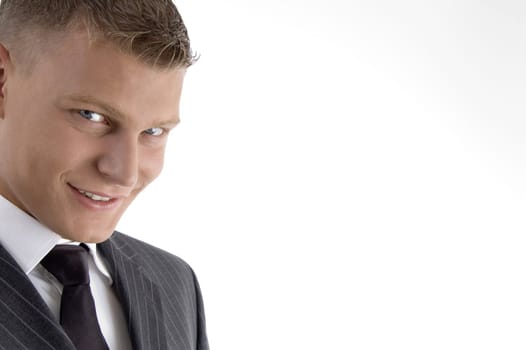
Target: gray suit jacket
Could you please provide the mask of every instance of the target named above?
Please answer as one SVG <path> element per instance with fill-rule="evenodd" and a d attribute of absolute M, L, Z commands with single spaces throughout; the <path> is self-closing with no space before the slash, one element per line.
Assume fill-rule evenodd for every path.
<path fill-rule="evenodd" d="M 123 308 L 132 342 L 133 349 L 140 350 L 208 350 L 203 307 L 199 285 L 191 268 L 182 260 L 164 251 L 120 233 L 115 232 L 109 240 L 98 245 L 98 249 L 107 260 L 109 269 L 114 281 L 114 289 Z M 5 249 L 0 244 L 0 349 L 14 350 L 19 349 L 44 350 L 50 349 L 65 350 L 74 350 L 73 346 L 58 323 L 54 319 L 49 309 L 29 279 Z"/>

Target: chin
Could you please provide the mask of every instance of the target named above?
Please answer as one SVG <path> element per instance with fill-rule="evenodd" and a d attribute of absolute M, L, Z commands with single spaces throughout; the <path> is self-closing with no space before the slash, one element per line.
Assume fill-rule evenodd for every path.
<path fill-rule="evenodd" d="M 89 243 L 100 243 L 107 240 L 113 233 L 114 229 L 106 230 L 102 234 L 100 230 L 94 232 L 90 230 L 82 231 L 77 230 L 74 234 L 60 234 L 63 238 L 78 242 Z"/>
<path fill-rule="evenodd" d="M 107 233 L 101 234 L 100 232 L 89 235 L 84 236 L 81 242 L 88 243 L 100 243 L 105 241 L 110 238 L 114 230 L 112 230 Z"/>

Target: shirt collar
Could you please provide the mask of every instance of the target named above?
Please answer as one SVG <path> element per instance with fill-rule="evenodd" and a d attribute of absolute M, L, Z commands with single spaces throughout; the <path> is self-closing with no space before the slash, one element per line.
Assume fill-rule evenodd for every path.
<path fill-rule="evenodd" d="M 0 242 L 5 249 L 9 252 L 22 269 L 26 275 L 30 273 L 51 250 L 58 244 L 77 244 L 79 243 L 64 239 L 60 236 L 23 211 L 0 195 L 0 229 Z M 98 253 L 96 244 L 92 243 L 86 244 L 90 249 L 90 253 L 94 259 L 95 264 L 102 274 L 112 283 L 112 278 Z"/>

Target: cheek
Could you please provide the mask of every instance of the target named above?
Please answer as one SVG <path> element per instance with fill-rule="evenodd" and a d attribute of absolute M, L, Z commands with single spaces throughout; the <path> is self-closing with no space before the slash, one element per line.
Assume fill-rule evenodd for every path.
<path fill-rule="evenodd" d="M 146 186 L 159 176 L 163 168 L 164 162 L 164 148 L 161 150 L 149 151 L 145 152 L 141 157 L 140 169 L 140 173 L 142 181 L 142 187 Z"/>
<path fill-rule="evenodd" d="M 54 130 L 56 131 L 48 135 L 42 134 L 38 136 L 38 140 L 32 146 L 30 151 L 31 157 L 35 159 L 35 163 L 54 169 L 54 171 L 65 171 L 74 169 L 80 164 L 82 164 L 89 155 L 91 149 L 88 144 L 80 142 L 80 138 L 74 135 L 68 130 Z M 66 147 L 63 145 L 69 145 Z"/>
<path fill-rule="evenodd" d="M 13 115 L 13 120 L 11 127 L 12 136 L 11 144 L 18 148 L 18 151 L 25 152 L 28 159 L 45 160 L 52 164 L 65 162 L 80 157 L 81 151 L 85 149 L 82 144 L 82 140 L 76 132 L 63 120 L 62 115 L 53 109 L 48 109 L 44 108 L 35 110 L 32 108 L 27 110 L 25 114 L 21 114 Z M 63 146 L 68 144 L 68 148 Z"/>

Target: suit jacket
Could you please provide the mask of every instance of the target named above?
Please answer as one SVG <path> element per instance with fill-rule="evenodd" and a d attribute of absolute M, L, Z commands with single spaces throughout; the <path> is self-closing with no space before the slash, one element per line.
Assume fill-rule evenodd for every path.
<path fill-rule="evenodd" d="M 204 313 L 201 294 L 197 280 L 191 268 L 181 259 L 162 250 L 115 231 L 110 239 L 98 245 L 99 252 L 106 258 L 110 272 L 114 281 L 113 288 L 123 308 L 134 350 L 208 350 Z M 0 244 L 0 349 L 12 350 L 19 349 L 42 350 L 52 349 L 61 350 L 75 350 L 73 345 L 29 279 L 6 250 Z"/>

